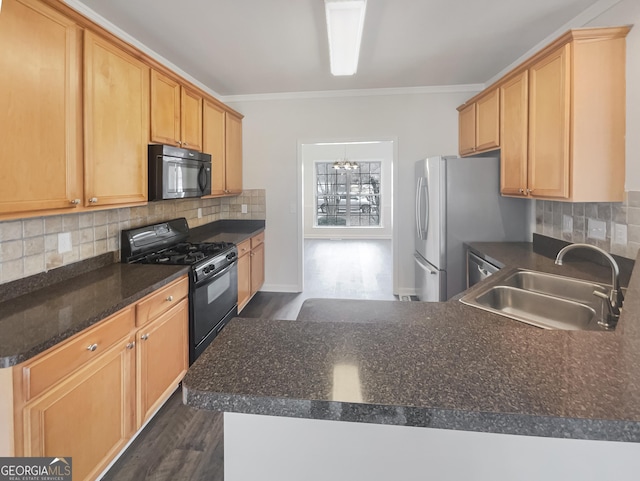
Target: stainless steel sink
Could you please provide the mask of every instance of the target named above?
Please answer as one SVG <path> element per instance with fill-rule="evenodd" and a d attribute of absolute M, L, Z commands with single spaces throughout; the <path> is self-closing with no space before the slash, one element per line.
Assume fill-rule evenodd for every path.
<path fill-rule="evenodd" d="M 473 291 L 461 298 L 463 303 L 546 329 L 581 330 L 606 330 L 597 323 L 602 317 L 604 310 L 603 300 L 592 293 L 596 291 L 609 294 L 611 287 L 603 284 L 529 270 L 519 269 L 503 279 L 498 278 L 493 282 L 489 280 L 483 289 Z"/>

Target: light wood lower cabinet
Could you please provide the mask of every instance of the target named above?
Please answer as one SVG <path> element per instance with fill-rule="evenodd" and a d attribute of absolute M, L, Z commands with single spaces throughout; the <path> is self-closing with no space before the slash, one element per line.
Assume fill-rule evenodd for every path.
<path fill-rule="evenodd" d="M 238 313 L 242 310 L 264 283 L 264 231 L 237 245 L 239 258 L 238 263 Z"/>
<path fill-rule="evenodd" d="M 73 480 L 93 481 L 129 441 L 133 435 L 168 398 L 180 382 L 188 367 L 188 279 L 183 277 L 73 337 L 28 361 L 12 368 L 13 412 L 13 446 L 1 455 L 73 457 Z M 6 376 L 0 376 L 0 382 L 7 383 Z M 0 416 L 6 416 L 6 409 L 2 409 Z"/>
<path fill-rule="evenodd" d="M 133 336 L 122 340 L 109 350 L 26 406 L 23 412 L 25 435 L 25 456 L 72 457 L 73 480 L 92 480 L 105 468 L 110 461 L 126 444 L 135 430 L 134 419 L 135 408 L 134 401 L 135 386 Z"/>
<path fill-rule="evenodd" d="M 139 330 L 136 336 L 137 348 L 137 427 L 139 427 L 158 409 L 171 394 L 186 372 L 188 365 L 188 337 L 188 299 L 183 299 L 179 303 Z"/>

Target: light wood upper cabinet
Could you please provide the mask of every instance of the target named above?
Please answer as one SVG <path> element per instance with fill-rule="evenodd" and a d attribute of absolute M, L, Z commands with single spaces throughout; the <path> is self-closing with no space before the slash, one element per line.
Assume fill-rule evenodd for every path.
<path fill-rule="evenodd" d="M 482 152 L 495 149 L 500 146 L 499 138 L 499 93 L 498 89 L 493 89 L 476 101 L 476 121 L 475 125 L 476 147 L 476 152 Z"/>
<path fill-rule="evenodd" d="M 242 118 L 226 111 L 226 185 L 227 193 L 236 194 L 242 193 L 242 161 L 243 157 L 242 142 Z"/>
<path fill-rule="evenodd" d="M 184 87 L 182 89 L 181 129 L 182 137 L 182 147 L 195 150 L 202 151 L 202 126 L 203 100 L 201 95 Z"/>
<path fill-rule="evenodd" d="M 528 141 L 528 70 L 524 70 L 505 82 L 500 86 L 501 150 L 501 167 L 500 171 L 501 177 L 500 182 L 502 195 L 527 195 Z"/>
<path fill-rule="evenodd" d="M 510 74 L 500 87 L 502 101 L 501 116 L 501 192 L 505 195 L 516 195 L 579 202 L 621 202 L 624 195 L 625 149 L 625 37 L 629 29 L 625 27 L 572 30 L 533 57 L 518 74 Z"/>
<path fill-rule="evenodd" d="M 216 104 L 205 99 L 203 106 L 203 151 L 211 155 L 212 166 L 211 173 L 211 196 L 218 196 L 226 194 L 226 152 L 225 129 L 225 110 Z"/>
<path fill-rule="evenodd" d="M 181 85 L 175 80 L 161 74 L 154 70 L 151 70 L 151 82 L 150 86 L 151 94 L 151 141 L 163 144 L 172 145 L 180 145 L 182 133 L 180 128 L 181 122 Z"/>
<path fill-rule="evenodd" d="M 532 196 L 569 198 L 569 171 L 570 161 L 569 152 L 570 118 L 570 45 L 565 45 L 533 65 L 529 68 L 529 116 L 528 171 L 528 193 Z"/>
<path fill-rule="evenodd" d="M 500 99 L 498 89 L 494 89 L 487 92 L 472 102 L 459 107 L 459 152 L 461 156 L 470 155 L 493 150 L 499 147 L 499 101 Z"/>
<path fill-rule="evenodd" d="M 147 148 L 149 141 L 149 67 L 112 43 L 89 31 L 85 31 L 85 180 L 86 206 L 95 206 L 137 203 L 147 201 Z"/>
<path fill-rule="evenodd" d="M 182 85 L 176 80 L 153 70 L 151 74 L 151 141 L 164 144 L 179 146 L 194 150 L 202 151 L 202 110 L 203 100 L 202 95 Z"/>
<path fill-rule="evenodd" d="M 205 99 L 203 109 L 203 151 L 212 155 L 212 196 L 232 195 L 242 193 L 242 118 L 224 109 L 215 103 Z"/>
<path fill-rule="evenodd" d="M 465 106 L 459 110 L 459 154 L 462 156 L 475 152 L 476 145 L 475 140 L 475 128 L 476 106 L 475 102 Z"/>
<path fill-rule="evenodd" d="M 0 157 L 3 161 L 2 184 L 0 191 L 0 216 L 33 211 L 74 208 L 81 203 L 83 196 L 81 97 L 81 54 L 80 29 L 75 23 L 50 7 L 33 0 L 4 0 L 0 17 L 0 123 L 3 140 L 0 144 Z"/>

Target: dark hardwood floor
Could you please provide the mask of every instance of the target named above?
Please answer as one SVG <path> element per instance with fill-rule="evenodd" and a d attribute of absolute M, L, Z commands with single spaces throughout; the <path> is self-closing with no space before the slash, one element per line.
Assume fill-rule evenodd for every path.
<path fill-rule="evenodd" d="M 102 479 L 108 481 L 220 481 L 224 480 L 223 465 L 223 413 L 193 409 L 182 404 L 182 392 L 180 387 L 172 396 Z"/>
<path fill-rule="evenodd" d="M 224 476 L 223 414 L 219 413 L 193 409 L 182 404 L 182 391 L 178 389 L 102 479 L 109 481 L 222 481 Z M 258 292 L 242 311 L 240 317 L 295 320 L 304 300 L 311 297 L 393 300 L 391 275 L 391 241 L 361 241 L 305 240 L 305 293 L 284 293 Z"/>

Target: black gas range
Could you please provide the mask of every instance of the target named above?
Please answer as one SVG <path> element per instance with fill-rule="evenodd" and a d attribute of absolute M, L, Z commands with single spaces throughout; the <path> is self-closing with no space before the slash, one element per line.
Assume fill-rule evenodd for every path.
<path fill-rule="evenodd" d="M 189 327 L 189 359 L 192 364 L 231 319 L 237 315 L 237 249 L 234 244 L 226 242 L 189 242 L 189 228 L 185 217 L 164 222 L 121 231 L 121 262 L 126 263 L 190 265 L 189 308 L 190 312 Z"/>

